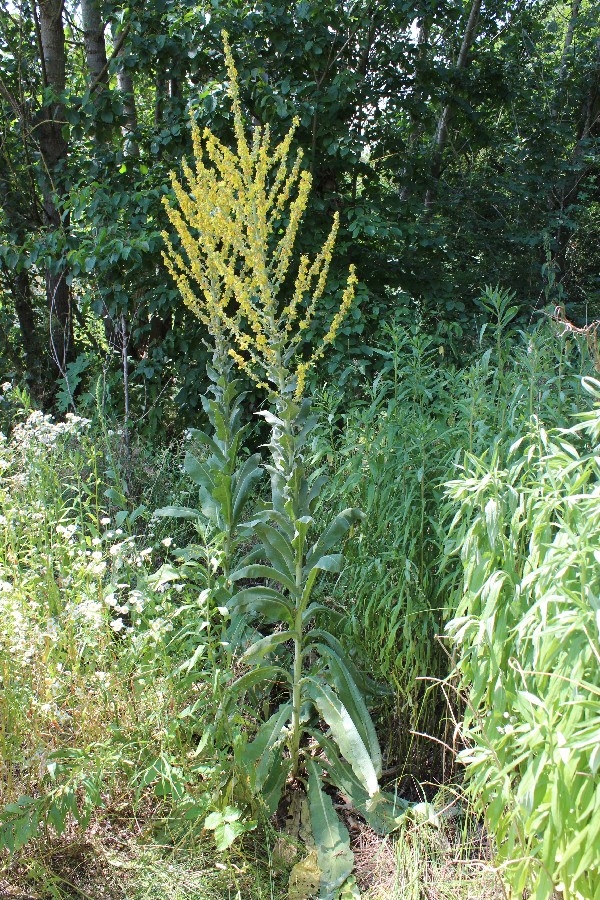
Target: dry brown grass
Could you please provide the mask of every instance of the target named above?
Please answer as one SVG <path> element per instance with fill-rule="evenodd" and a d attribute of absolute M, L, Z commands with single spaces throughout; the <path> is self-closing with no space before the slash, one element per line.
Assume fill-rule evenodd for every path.
<path fill-rule="evenodd" d="M 409 821 L 394 835 L 383 838 L 366 828 L 361 829 L 354 847 L 356 876 L 365 900 L 506 900 L 506 895 L 500 880 L 492 864 L 491 848 L 485 831 L 477 826 L 469 827 L 468 823 L 442 817 L 438 826 Z"/>

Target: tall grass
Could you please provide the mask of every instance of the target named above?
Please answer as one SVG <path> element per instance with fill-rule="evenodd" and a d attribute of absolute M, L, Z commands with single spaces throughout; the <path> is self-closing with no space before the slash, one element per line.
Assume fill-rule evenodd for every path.
<path fill-rule="evenodd" d="M 423 334 L 418 328 L 389 327 L 387 347 L 376 349 L 382 360 L 381 373 L 372 385 L 366 385 L 362 396 L 350 403 L 330 386 L 321 392 L 322 425 L 313 449 L 315 461 L 333 471 L 332 497 L 361 507 L 367 515 L 361 532 L 346 550 L 348 564 L 332 591 L 350 615 L 350 637 L 377 678 L 394 686 L 396 714 L 389 736 L 390 756 L 403 764 L 409 755 L 413 771 L 418 771 L 414 732 L 426 732 L 444 741 L 454 727 L 441 694 L 429 686 L 447 673 L 450 648 L 442 637 L 461 575 L 460 564 L 447 565 L 447 514 L 444 484 L 454 477 L 465 452 L 480 456 L 511 444 L 529 432 L 532 420 L 556 428 L 587 403 L 579 379 L 592 368 L 584 347 L 562 342 L 547 322 L 528 332 L 510 331 L 514 312 L 505 293 L 489 289 L 482 300 L 487 320 L 469 366 L 459 368 L 448 361 L 438 337 Z M 431 772 L 431 744 L 422 744 L 426 768 Z M 328 499 L 323 497 L 322 515 L 327 515 Z"/>
<path fill-rule="evenodd" d="M 496 838 L 505 876 L 517 893 L 530 888 L 536 898 L 547 898 L 559 887 L 565 897 L 594 900 L 600 890 L 599 846 L 600 838 L 600 563 L 600 382 L 588 378 L 583 384 L 596 401 L 596 408 L 569 429 L 545 429 L 538 419 L 532 419 L 529 432 L 481 456 L 467 453 L 460 477 L 448 483 L 448 493 L 456 508 L 446 552 L 460 555 L 464 575 L 455 592 L 456 610 L 446 629 L 458 650 L 458 673 L 467 700 L 463 734 L 468 746 L 462 754 L 474 807 L 485 815 Z"/>

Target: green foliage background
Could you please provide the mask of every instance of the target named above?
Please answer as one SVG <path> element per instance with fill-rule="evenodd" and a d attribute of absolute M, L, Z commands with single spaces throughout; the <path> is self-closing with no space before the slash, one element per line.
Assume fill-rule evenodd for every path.
<path fill-rule="evenodd" d="M 166 280 L 159 263 L 165 219 L 160 200 L 169 189 L 168 173 L 189 150 L 189 114 L 226 140 L 231 133 L 219 32 L 225 27 L 232 36 L 248 119 L 269 123 L 278 138 L 297 114 L 302 122 L 297 135 L 316 185 L 300 251 L 321 240 L 334 209 L 340 212 L 342 226 L 336 262 L 341 273 L 354 261 L 362 279 L 359 301 L 322 368 L 327 377 L 356 382 L 355 369 L 375 371 L 378 360 L 369 349 L 394 314 L 440 334 L 457 359 L 475 336 L 476 300 L 482 285 L 499 283 L 513 291 L 524 324 L 547 304 L 563 303 L 578 325 L 594 317 L 598 302 L 597 213 L 599 66 L 597 1 L 504 3 L 491 0 L 482 5 L 466 65 L 459 67 L 458 54 L 470 6 L 460 0 L 371 3 L 246 4 L 242 2 L 119 4 L 89 0 L 99 13 L 108 61 L 104 81 L 94 82 L 85 59 L 80 6 L 68 2 L 62 13 L 66 36 L 65 87 L 58 98 L 44 79 L 31 4 L 0 5 L 2 144 L 0 174 L 0 261 L 5 370 L 24 375 L 43 405 L 85 403 L 86 392 L 101 369 L 114 413 L 123 414 L 123 343 L 127 344 L 129 416 L 149 430 L 196 415 L 205 362 L 201 331 Z M 47 272 L 65 271 L 74 333 L 67 355 L 70 389 L 57 401 L 55 381 L 65 379 L 48 349 L 50 299 L 43 285 Z M 57 122 L 67 149 L 52 170 L 36 124 L 54 98 L 62 102 Z M 435 132 L 446 104 L 450 110 L 448 136 L 438 165 Z M 130 99 L 116 80 L 128 75 L 136 110 L 135 129 L 124 139 Z M 61 217 L 59 228 L 45 219 L 43 198 L 49 194 Z M 338 286 L 335 271 L 330 281 L 331 301 Z"/>

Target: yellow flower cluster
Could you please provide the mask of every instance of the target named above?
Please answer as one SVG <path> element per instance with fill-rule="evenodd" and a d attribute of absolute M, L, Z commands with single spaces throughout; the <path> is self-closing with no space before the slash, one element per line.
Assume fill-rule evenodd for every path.
<path fill-rule="evenodd" d="M 251 142 L 247 139 L 240 103 L 237 73 L 226 33 L 223 34 L 237 153 L 222 144 L 207 128 L 202 135 L 196 125 L 192 124 L 194 170 L 184 162 L 185 187 L 174 173 L 170 174 L 177 205 L 165 201 L 166 212 L 181 242 L 182 253 L 175 249 L 167 233 L 163 234 L 167 250 L 162 256 L 188 307 L 199 317 L 219 347 L 232 343 L 229 353 L 235 361 L 258 385 L 280 391 L 294 377 L 296 399 L 303 395 L 307 372 L 334 339 L 354 297 L 357 279 L 352 266 L 339 309 L 325 337 L 310 358 L 290 365 L 303 334 L 310 325 L 325 289 L 339 224 L 337 212 L 328 238 L 312 262 L 307 255 L 301 258 L 289 303 L 281 309 L 279 295 L 288 275 L 300 223 L 307 206 L 312 176 L 301 168 L 303 152 L 299 151 L 291 166 L 289 159 L 293 137 L 299 123 L 297 118 L 282 142 L 272 149 L 269 127 L 254 127 Z"/>

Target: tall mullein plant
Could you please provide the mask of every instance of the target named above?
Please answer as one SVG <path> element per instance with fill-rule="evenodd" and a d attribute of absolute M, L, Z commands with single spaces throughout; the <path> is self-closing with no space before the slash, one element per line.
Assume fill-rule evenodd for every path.
<path fill-rule="evenodd" d="M 294 246 L 311 187 L 311 175 L 302 168 L 302 151 L 290 160 L 297 119 L 282 142 L 272 148 L 268 126 L 254 129 L 248 141 L 242 115 L 236 72 L 226 34 L 224 37 L 236 146 L 233 152 L 206 129 L 203 134 L 192 124 L 195 169 L 183 162 L 185 184 L 171 176 L 177 205 L 165 204 L 182 249 L 177 250 L 165 233 L 165 261 L 187 305 L 202 319 L 211 335 L 226 335 L 229 356 L 267 397 L 271 410 L 263 414 L 270 428 L 272 502 L 251 524 L 260 544 L 230 577 L 232 585 L 252 579 L 252 586 L 235 591 L 229 603 L 232 611 L 273 626 L 243 654 L 249 670 L 231 687 L 232 698 L 260 684 L 286 684 L 288 698 L 260 729 L 256 739 L 237 754 L 254 792 L 262 794 L 269 810 L 275 810 L 287 779 L 308 779 L 308 794 L 317 846 L 325 847 L 316 832 L 334 828 L 335 813 L 330 798 L 320 790 L 324 773 L 336 781 L 364 814 L 381 823 L 383 806 L 392 802 L 378 791 L 381 755 L 372 722 L 358 685 L 359 675 L 333 635 L 314 625 L 320 613 L 333 614 L 312 598 L 318 573 L 339 571 L 343 558 L 334 550 L 361 516 L 355 509 L 344 510 L 317 539 L 311 538 L 312 514 L 321 484 L 310 482 L 304 467 L 304 448 L 312 426 L 309 400 L 304 397 L 307 373 L 333 341 L 354 299 L 357 280 L 353 266 L 328 332 L 309 355 L 302 352 L 303 339 L 325 291 L 338 227 L 337 213 L 326 241 L 313 258 L 302 254 L 291 290 L 283 300 L 282 287 L 289 278 Z M 340 851 L 321 865 L 323 895 L 345 879 L 351 854 L 341 823 L 336 823 Z"/>

